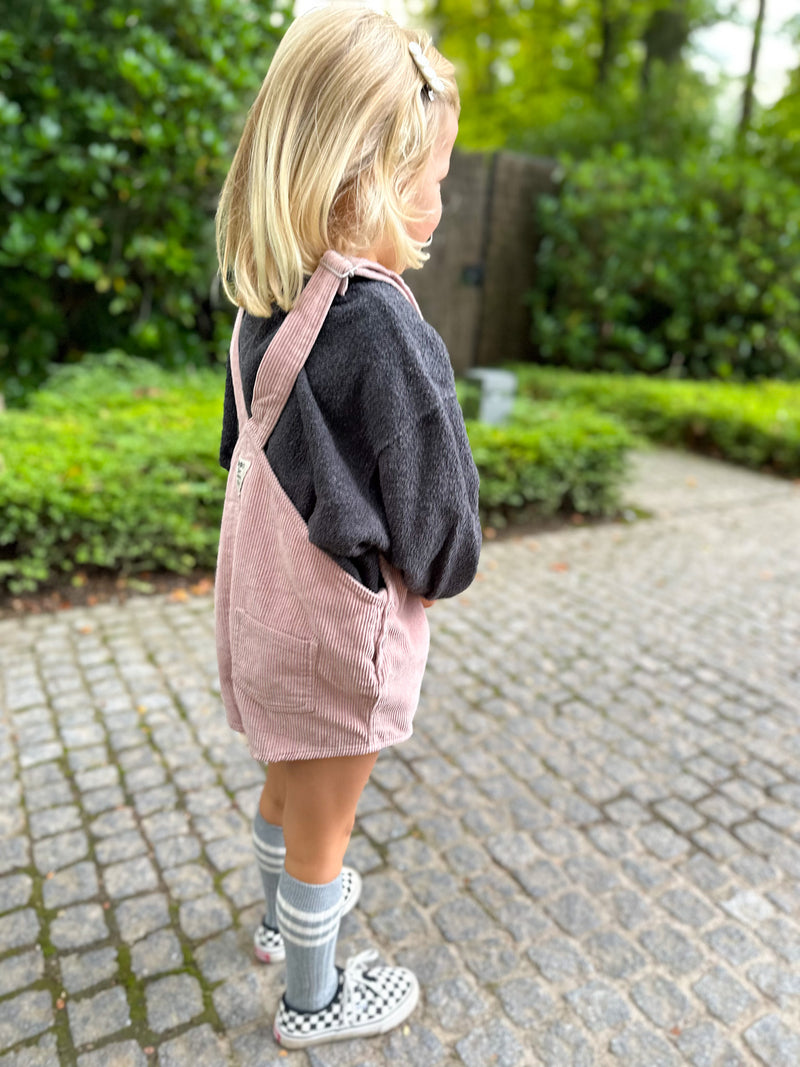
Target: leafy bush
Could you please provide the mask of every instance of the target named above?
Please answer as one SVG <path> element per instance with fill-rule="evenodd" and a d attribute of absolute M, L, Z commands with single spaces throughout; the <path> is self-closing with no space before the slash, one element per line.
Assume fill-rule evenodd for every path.
<path fill-rule="evenodd" d="M 539 220 L 543 237 L 537 255 L 538 285 L 529 298 L 533 311 L 532 336 L 543 362 L 566 365 L 574 369 L 740 380 L 770 377 L 799 378 L 800 370 L 800 188 L 750 160 L 684 158 L 676 163 L 654 158 L 634 158 L 622 148 L 570 167 L 559 196 L 539 200 Z"/>
<path fill-rule="evenodd" d="M 217 194 L 233 153 L 244 113 L 266 70 L 287 5 L 281 0 L 152 0 L 40 0 L 35 4 L 7 3 L 0 31 L 0 387 L 12 403 L 41 381 L 51 360 L 77 360 L 83 353 L 117 346 L 172 365 L 208 359 L 215 318 L 209 293 L 216 270 L 212 220 Z"/>
<path fill-rule="evenodd" d="M 31 395 L 27 409 L 0 412 L 0 588 L 12 593 L 30 591 L 80 571 L 100 570 L 127 573 L 161 569 L 185 574 L 195 568 L 214 568 L 226 475 L 217 465 L 224 381 L 219 370 L 169 372 L 148 361 L 115 352 L 58 369 L 45 388 Z M 630 434 L 610 417 L 519 400 L 513 424 L 499 429 L 470 421 L 468 431 L 482 479 L 483 519 L 501 524 L 513 516 L 550 515 L 564 509 L 595 515 L 614 511 Z"/>
<path fill-rule="evenodd" d="M 754 469 L 767 469 L 786 476 L 800 476 L 800 383 L 769 381 L 757 385 L 714 382 L 665 381 L 644 376 L 624 376 L 605 374 L 582 374 L 518 364 L 516 370 L 521 391 L 529 397 L 567 405 L 590 405 L 623 420 L 634 432 L 666 444 L 686 447 L 718 456 Z"/>
<path fill-rule="evenodd" d="M 466 424 L 473 455 L 481 479 L 480 500 L 483 521 L 502 526 L 508 522 L 575 512 L 591 516 L 611 515 L 619 509 L 621 488 L 626 471 L 627 453 L 635 439 L 616 419 L 585 408 L 564 408 L 521 400 L 516 401 L 514 417 L 508 426 L 497 427 L 470 420 Z"/>
<path fill-rule="evenodd" d="M 11 592 L 27 591 L 79 569 L 131 572 L 156 569 L 185 573 L 196 567 L 214 566 L 225 477 L 217 462 L 223 387 L 220 371 L 173 375 L 147 362 L 114 353 L 102 361 L 88 361 L 86 368 L 63 368 L 46 390 L 32 395 L 29 410 L 0 413 L 0 586 Z"/>

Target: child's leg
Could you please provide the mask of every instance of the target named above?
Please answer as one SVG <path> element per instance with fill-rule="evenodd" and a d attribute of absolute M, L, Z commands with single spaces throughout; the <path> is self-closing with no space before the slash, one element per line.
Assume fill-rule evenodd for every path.
<path fill-rule="evenodd" d="M 253 844 L 264 891 L 266 906 L 263 922 L 265 928 L 256 941 L 256 954 L 265 962 L 270 961 L 273 956 L 282 958 L 282 947 L 275 935 L 269 932 L 277 930 L 276 899 L 279 878 L 284 866 L 285 849 L 282 825 L 286 790 L 286 778 L 285 765 L 279 763 L 268 766 L 267 776 L 253 824 Z"/>
<path fill-rule="evenodd" d="M 334 962 L 342 903 L 341 876 L 342 863 L 353 826 L 358 802 L 378 754 L 363 756 L 292 762 L 286 764 L 286 792 L 283 813 L 283 824 L 286 847 L 285 869 L 279 880 L 277 907 L 278 925 L 285 944 L 287 976 L 286 1002 L 298 1011 L 318 1011 L 332 999 L 338 988 L 338 975 Z"/>

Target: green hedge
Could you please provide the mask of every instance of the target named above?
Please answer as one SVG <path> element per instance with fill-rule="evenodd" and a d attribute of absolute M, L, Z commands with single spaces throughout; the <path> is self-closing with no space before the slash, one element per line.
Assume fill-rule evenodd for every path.
<path fill-rule="evenodd" d="M 131 572 L 157 569 L 185 573 L 196 567 L 213 567 L 225 476 L 217 463 L 223 385 L 219 372 L 173 375 L 147 362 L 115 353 L 99 362 L 90 361 L 82 368 L 62 368 L 45 391 L 32 394 L 29 409 L 8 411 L 0 416 L 0 586 L 11 592 L 27 591 L 80 569 Z"/>
<path fill-rule="evenodd" d="M 533 399 L 580 405 L 587 404 L 621 419 L 636 433 L 665 444 L 685 447 L 717 456 L 750 467 L 795 477 L 800 476 L 800 383 L 769 381 L 746 385 L 733 383 L 669 381 L 641 376 L 624 376 L 608 374 L 582 374 L 522 364 L 513 368 L 517 373 L 521 392 Z"/>
<path fill-rule="evenodd" d="M 470 420 L 466 424 L 473 455 L 481 477 L 480 499 L 484 521 L 496 525 L 565 513 L 578 513 L 590 516 L 613 515 L 620 507 L 620 491 L 625 478 L 627 453 L 634 443 L 634 437 L 618 420 L 585 407 L 560 407 L 550 404 L 535 404 L 523 399 L 517 401 L 513 420 L 507 426 L 496 427 Z"/>
<path fill-rule="evenodd" d="M 537 284 L 529 299 L 532 306 L 532 337 L 542 361 L 582 371 L 638 372 L 696 379 L 800 378 L 800 187 L 748 158 L 685 157 L 677 161 L 633 156 L 624 148 L 567 167 L 559 195 L 540 198 L 537 210 L 542 238 L 536 254 Z"/>
<path fill-rule="evenodd" d="M 134 574 L 153 569 L 180 573 L 214 567 L 225 480 L 217 460 L 224 384 L 219 371 L 168 372 L 149 362 L 114 352 L 57 370 L 45 389 L 31 395 L 27 409 L 0 412 L 0 589 L 13 593 L 31 591 L 84 570 Z M 483 520 L 498 525 L 516 517 L 553 514 L 560 510 L 606 515 L 616 508 L 630 434 L 611 417 L 519 401 L 514 424 L 500 430 L 470 421 L 469 435 L 482 480 Z"/>

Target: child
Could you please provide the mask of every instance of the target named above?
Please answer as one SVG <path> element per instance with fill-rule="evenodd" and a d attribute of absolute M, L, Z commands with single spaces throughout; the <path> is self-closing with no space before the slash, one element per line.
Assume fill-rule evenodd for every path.
<path fill-rule="evenodd" d="M 362 880 L 343 864 L 358 801 L 380 750 L 409 737 L 428 649 L 426 607 L 469 586 L 479 557 L 478 485 L 444 344 L 421 316 L 399 273 L 426 260 L 424 249 L 441 218 L 440 190 L 456 135 L 459 101 L 452 68 L 423 33 L 402 29 L 390 18 L 364 7 L 337 4 L 303 15 L 288 28 L 252 109 L 222 193 L 217 220 L 220 267 L 227 294 L 240 307 L 229 360 L 220 459 L 230 471 L 217 575 L 216 604 L 220 678 L 230 725 L 246 734 L 251 753 L 269 766 L 252 833 L 266 898 L 265 918 L 255 935 L 256 957 L 265 962 L 286 960 L 286 990 L 275 1017 L 274 1038 L 287 1048 L 385 1032 L 408 1018 L 419 998 L 418 980 L 405 968 L 368 966 L 375 953 L 360 954 L 339 970 L 333 962 L 341 916 L 357 903 Z"/>

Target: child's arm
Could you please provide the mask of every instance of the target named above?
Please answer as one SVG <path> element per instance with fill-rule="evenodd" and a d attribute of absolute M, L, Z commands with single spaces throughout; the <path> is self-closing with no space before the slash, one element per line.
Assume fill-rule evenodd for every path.
<path fill-rule="evenodd" d="M 471 454 L 459 407 L 454 392 L 388 445 L 379 456 L 379 474 L 390 539 L 389 561 L 401 572 L 410 591 L 430 601 L 456 595 L 471 583 L 476 573 L 481 545 L 481 532 L 478 514 L 478 475 Z"/>

